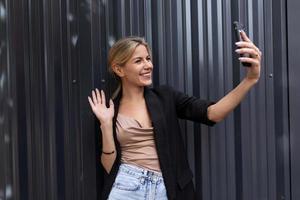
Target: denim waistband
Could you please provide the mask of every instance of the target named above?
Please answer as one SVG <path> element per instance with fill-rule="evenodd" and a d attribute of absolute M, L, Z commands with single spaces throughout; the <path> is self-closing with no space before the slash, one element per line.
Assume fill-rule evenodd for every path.
<path fill-rule="evenodd" d="M 130 175 L 140 179 L 141 178 L 145 178 L 153 182 L 159 182 L 163 180 L 162 174 L 159 172 L 149 170 L 135 165 L 122 163 L 119 169 L 123 172 Z"/>

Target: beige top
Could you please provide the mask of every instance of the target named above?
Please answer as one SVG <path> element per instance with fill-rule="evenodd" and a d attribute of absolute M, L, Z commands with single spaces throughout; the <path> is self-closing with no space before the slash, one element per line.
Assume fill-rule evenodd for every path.
<path fill-rule="evenodd" d="M 116 129 L 117 137 L 120 143 L 121 149 L 121 160 L 123 163 L 132 164 L 148 169 L 160 172 L 160 167 L 159 163 L 155 144 L 154 140 L 154 136 L 153 127 L 142 127 L 140 123 L 135 119 L 124 115 L 119 113 L 117 119 L 116 125 Z"/>

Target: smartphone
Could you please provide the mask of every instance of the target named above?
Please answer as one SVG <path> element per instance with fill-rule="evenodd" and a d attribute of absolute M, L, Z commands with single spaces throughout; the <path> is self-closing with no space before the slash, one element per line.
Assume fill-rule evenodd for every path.
<path fill-rule="evenodd" d="M 243 41 L 243 40 L 240 33 L 244 30 L 243 26 L 237 21 L 234 21 L 233 24 L 235 34 L 236 38 L 236 41 Z M 251 67 L 251 63 L 246 62 L 242 62 L 242 65 L 245 67 Z M 250 57 L 250 55 L 248 54 L 240 54 L 240 57 Z"/>

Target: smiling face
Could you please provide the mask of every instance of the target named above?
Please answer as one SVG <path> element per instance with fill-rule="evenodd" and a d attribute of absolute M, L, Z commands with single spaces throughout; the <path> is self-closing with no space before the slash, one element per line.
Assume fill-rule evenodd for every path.
<path fill-rule="evenodd" d="M 148 86 L 152 84 L 152 75 L 153 65 L 151 59 L 151 57 L 147 49 L 144 45 L 138 45 L 135 50 L 130 59 L 122 66 L 115 66 L 114 69 L 115 72 L 121 79 L 123 87 L 124 85 L 129 86 L 137 86 L 139 87 Z"/>

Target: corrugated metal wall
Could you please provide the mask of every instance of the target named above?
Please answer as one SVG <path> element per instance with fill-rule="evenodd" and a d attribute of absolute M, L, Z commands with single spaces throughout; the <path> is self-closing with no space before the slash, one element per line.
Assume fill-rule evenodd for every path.
<path fill-rule="evenodd" d="M 288 22 L 288 46 L 289 80 L 289 117 L 290 131 L 290 135 L 291 169 L 291 195 L 292 199 L 300 199 L 300 161 L 299 157 L 300 147 L 300 136 L 299 132 L 300 128 L 300 112 L 299 114 L 300 106 L 300 78 L 300 70 L 299 66 L 300 60 L 299 54 L 300 50 L 300 42 L 299 37 L 300 33 L 299 18 L 295 13 L 299 12 L 300 5 L 300 1 L 288 0 L 287 3 L 287 7 L 289 11 L 287 14 Z"/>
<path fill-rule="evenodd" d="M 190 122 L 182 122 L 191 166 L 194 172 L 198 199 L 213 200 L 262 200 L 291 199 L 290 183 L 289 132 L 287 56 L 286 1 L 256 0 L 242 0 L 238 1 L 222 0 L 98 0 L 50 0 L 0 0 L 0 54 L 1 58 L 0 87 L 1 96 L 0 137 L 0 152 L 3 163 L 0 167 L 0 199 L 43 200 L 71 200 L 99 199 L 101 174 L 99 170 L 98 126 L 89 108 L 87 97 L 94 87 L 105 88 L 109 91 L 114 82 L 107 73 L 106 62 L 108 48 L 119 38 L 126 35 L 143 35 L 152 47 L 154 59 L 154 85 L 168 84 L 189 94 L 212 100 L 218 100 L 238 84 L 244 76 L 244 69 L 240 66 L 234 53 L 234 35 L 232 31 L 232 21 L 239 20 L 245 24 L 248 34 L 264 53 L 261 80 L 251 91 L 240 107 L 223 122 L 211 128 Z"/>

